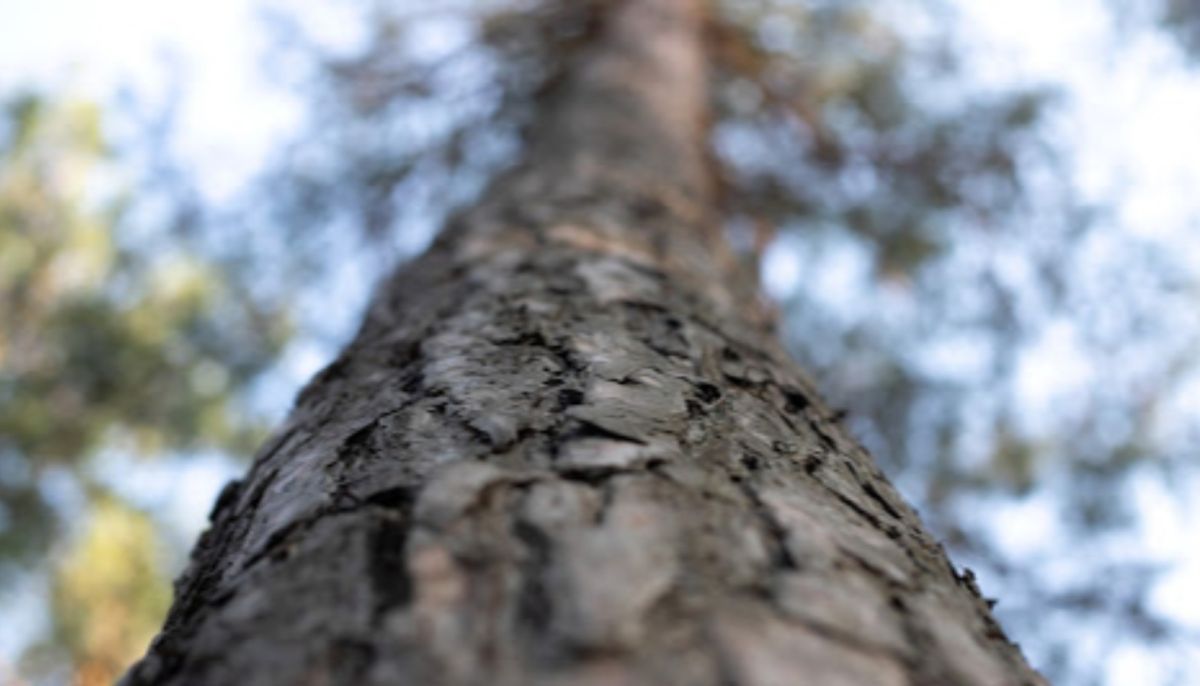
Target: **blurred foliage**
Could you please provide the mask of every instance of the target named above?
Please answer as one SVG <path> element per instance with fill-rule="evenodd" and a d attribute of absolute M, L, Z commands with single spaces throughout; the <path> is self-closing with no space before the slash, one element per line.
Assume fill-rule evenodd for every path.
<path fill-rule="evenodd" d="M 163 552 L 155 525 L 147 514 L 134 509 L 110 494 L 96 495 L 85 517 L 84 529 L 70 545 L 54 570 L 51 594 L 51 609 L 56 621 L 50 638 L 25 653 L 25 671 L 36 674 L 61 673 L 66 665 L 73 665 L 71 681 L 79 686 L 101 686 L 113 683 L 133 661 L 140 657 L 159 628 L 171 601 L 170 588 Z"/>
<path fill-rule="evenodd" d="M 238 393 L 276 357 L 291 328 L 282 312 L 258 299 L 247 287 L 246 274 L 174 238 L 166 245 L 155 238 L 170 228 L 137 221 L 139 202 L 117 151 L 105 139 L 101 110 L 91 103 L 26 94 L 11 97 L 0 110 L 0 577 L 11 579 L 21 570 L 53 568 L 52 640 L 37 652 L 74 659 L 78 683 L 108 683 L 146 643 L 160 621 L 169 595 L 151 521 L 109 494 L 94 500 L 105 456 L 117 452 L 149 458 L 174 451 L 216 449 L 246 456 L 263 437 L 264 423 L 244 408 Z M 80 513 L 53 499 L 46 479 L 52 476 L 84 496 Z M 44 553 L 73 539 L 63 557 Z"/>
<path fill-rule="evenodd" d="M 0 458 L 3 462 L 3 503 L 9 524 L 0 533 L 0 565 L 16 554 L 50 542 L 26 508 L 36 502 L 38 472 L 54 465 L 74 466 L 106 444 L 147 454 L 209 446 L 245 451 L 259 439 L 262 428 L 241 418 L 230 394 L 237 384 L 252 377 L 270 361 L 288 333 L 283 319 L 259 306 L 239 284 L 202 255 L 182 251 L 146 253 L 123 232 L 125 213 L 132 200 L 103 185 L 114 180 L 110 152 L 102 139 L 99 109 L 84 103 L 56 103 L 25 95 L 7 104 L 0 142 Z"/>
<path fill-rule="evenodd" d="M 1196 0 L 1163 0 L 1164 6 L 1160 16 L 1160 20 L 1168 30 L 1174 33 L 1186 50 L 1193 55 L 1200 55 L 1200 3 Z"/>
<path fill-rule="evenodd" d="M 1104 0 L 1113 10 L 1114 20 L 1123 26 L 1131 28 L 1144 27 L 1156 27 L 1173 40 L 1186 57 L 1194 61 L 1200 57 L 1200 0 Z M 1128 35 L 1136 35 L 1136 30 L 1128 30 Z"/>
<path fill-rule="evenodd" d="M 402 1 L 352 5 L 360 10 L 354 20 L 366 34 L 360 44 L 349 50 L 325 46 L 286 4 L 270 15 L 277 44 L 268 62 L 309 102 L 308 123 L 264 180 L 273 225 L 305 239 L 295 247 L 322 246 L 329 233 L 361 237 L 376 271 L 389 269 L 397 259 L 418 250 L 453 210 L 475 197 L 492 174 L 513 161 L 540 89 L 557 75 L 572 48 L 587 34 L 596 0 L 565 3 L 479 0 L 436 7 Z M 308 268 L 321 271 L 331 267 L 319 252 Z"/>
<path fill-rule="evenodd" d="M 723 4 L 727 16 L 713 27 L 718 69 L 716 148 L 724 166 L 730 221 L 773 227 L 801 221 L 811 227 L 833 226 L 872 243 L 875 268 L 879 277 L 903 280 L 949 248 L 956 228 L 965 222 L 985 226 L 1008 214 L 1023 194 L 1019 157 L 1035 152 L 1037 122 L 1053 95 L 1039 90 L 986 94 L 952 91 L 934 99 L 933 89 L 954 88 L 954 53 L 946 38 L 927 37 L 917 45 L 878 15 L 879 6 L 860 2 L 819 3 L 730 1 Z"/>

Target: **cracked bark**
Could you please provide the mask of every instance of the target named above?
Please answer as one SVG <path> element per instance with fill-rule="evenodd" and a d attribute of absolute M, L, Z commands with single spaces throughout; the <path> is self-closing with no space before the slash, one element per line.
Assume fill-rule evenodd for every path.
<path fill-rule="evenodd" d="M 126 684 L 1043 684 L 999 629 L 971 579 L 957 574 L 942 550 L 864 451 L 849 438 L 771 334 L 769 317 L 716 230 L 705 160 L 705 79 L 699 0 L 627 0 L 606 4 L 596 34 L 546 101 L 525 162 L 496 182 L 480 204 L 453 220 L 427 254 L 399 270 L 379 291 L 356 339 L 301 394 L 287 423 L 261 451 L 248 475 L 224 489 L 195 550 L 162 633 L 126 677 Z"/>

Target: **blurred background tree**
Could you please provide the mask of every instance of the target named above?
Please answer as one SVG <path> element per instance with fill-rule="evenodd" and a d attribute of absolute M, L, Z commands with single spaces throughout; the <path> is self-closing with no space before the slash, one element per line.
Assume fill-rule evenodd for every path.
<path fill-rule="evenodd" d="M 145 651 L 146 637 L 155 634 L 170 604 L 169 576 L 159 536 L 150 517 L 111 495 L 95 496 L 84 518 L 84 529 L 59 560 L 53 573 L 50 610 L 55 620 L 50 634 L 28 651 L 25 658 L 31 673 L 56 676 L 65 680 L 64 666 L 71 665 L 75 684 L 111 684 Z"/>
<path fill-rule="evenodd" d="M 1200 660 L 1200 625 L 1184 626 L 1163 607 L 1161 581 L 1170 571 L 1144 542 L 1166 514 L 1155 499 L 1195 494 L 1196 475 L 1200 248 L 1178 238 L 1163 239 L 1131 220 L 1118 188 L 1088 193 L 1080 152 L 1069 147 L 1068 91 L 1028 79 L 985 79 L 960 4 L 945 0 L 720 0 L 709 29 L 714 67 L 713 150 L 722 175 L 727 230 L 778 303 L 784 339 L 848 413 L 847 420 L 951 549 L 954 559 L 975 569 L 1011 633 L 1056 684 L 1122 683 L 1115 656 L 1132 655 L 1145 683 L 1185 683 L 1188 662 Z M 299 122 L 257 175 L 216 201 L 197 190 L 199 172 L 171 143 L 180 134 L 171 116 L 135 118 L 134 149 L 115 150 L 105 142 L 100 108 L 66 99 L 13 97 L 0 136 L 0 408 L 1 564 L 42 574 L 46 630 L 25 648 L 24 673 L 37 681 L 105 682 L 144 645 L 162 609 L 165 570 L 179 568 L 168 525 L 129 488 L 152 460 L 178 471 L 205 453 L 247 456 L 265 423 L 279 416 L 300 381 L 350 334 L 375 277 L 425 245 L 453 207 L 469 200 L 520 148 L 530 100 L 589 31 L 592 2 L 489 0 L 440 4 L 393 2 L 266 5 L 263 24 L 273 38 L 262 63 L 270 80 L 298 95 Z M 1147 5 L 1110 0 L 1111 18 L 1129 38 L 1163 26 L 1181 54 L 1195 54 L 1198 6 L 1176 0 Z M 1185 205 L 1170 237 L 1200 226 L 1200 205 Z M 180 78 L 174 98 L 186 99 L 188 80 Z"/>
<path fill-rule="evenodd" d="M 231 268 L 195 251 L 183 240 L 141 231 L 133 219 L 134 201 L 121 182 L 104 134 L 100 108 L 85 102 L 24 94 L 7 100 L 0 123 L 0 576 L 9 579 L 22 568 L 44 569 L 52 578 L 50 642 L 40 653 L 57 654 L 60 666 L 74 660 L 82 683 L 111 683 L 138 653 L 165 611 L 170 578 L 156 528 L 147 516 L 104 488 L 95 464 L 119 453 L 147 460 L 166 452 L 211 449 L 246 455 L 263 437 L 264 423 L 240 409 L 236 394 L 274 357 L 289 331 L 282 313 L 256 301 Z M 51 673 L 58 669 L 42 656 L 33 660 Z M 48 569 L 45 554 L 57 546 L 60 553 Z"/>

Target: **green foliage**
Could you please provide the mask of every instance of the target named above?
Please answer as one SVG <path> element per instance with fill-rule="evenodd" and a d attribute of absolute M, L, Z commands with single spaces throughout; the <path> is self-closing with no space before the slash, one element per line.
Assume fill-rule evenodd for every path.
<path fill-rule="evenodd" d="M 123 242 L 125 198 L 95 198 L 106 190 L 97 186 L 114 170 L 100 138 L 98 110 L 88 105 L 53 105 L 28 96 L 10 107 L 10 132 L 0 149 L 3 169 L 0 179 L 0 253 L 5 267 L 0 273 L 0 432 L 4 437 L 3 448 L 39 463 L 68 462 L 84 458 L 104 439 L 127 438 L 144 453 L 202 445 L 244 447 L 248 428 L 231 415 L 229 390 L 233 382 L 248 378 L 270 360 L 286 334 L 286 328 L 230 282 L 220 266 L 197 254 L 147 254 Z"/>
<path fill-rule="evenodd" d="M 879 276 L 905 280 L 950 248 L 963 225 L 988 223 L 1006 215 L 1020 200 L 1023 189 L 1019 158 L 1033 152 L 1042 112 L 1053 103 L 1053 94 L 1033 89 L 975 95 L 956 83 L 954 49 L 946 37 L 925 36 L 919 45 L 865 2 L 836 2 L 732 1 L 720 3 L 726 17 L 716 34 L 717 100 L 716 150 L 722 159 L 729 214 L 774 227 L 802 224 L 805 231 L 832 226 L 875 244 L 874 261 Z M 900 3 L 890 6 L 926 16 L 932 11 L 920 3 Z"/>
<path fill-rule="evenodd" d="M 1173 31 L 1186 50 L 1193 54 L 1200 54 L 1200 4 L 1192 0 L 1165 0 L 1165 6 L 1162 13 L 1161 21 L 1169 30 Z"/>
<path fill-rule="evenodd" d="M 115 450 L 150 458 L 172 450 L 217 449 L 246 455 L 263 436 L 263 423 L 240 406 L 238 392 L 274 359 L 290 332 L 285 316 L 252 297 L 243 282 L 246 274 L 177 240 L 166 250 L 151 239 L 165 227 L 140 225 L 134 220 L 138 197 L 129 192 L 122 161 L 104 138 L 100 108 L 89 103 L 24 95 L 9 100 L 0 119 L 0 577 L 29 566 L 54 566 L 53 639 L 31 655 L 55 655 L 75 664 L 79 683 L 109 683 L 138 651 L 161 620 L 169 594 L 154 529 L 149 519 L 91 484 L 99 453 Z M 77 538 L 59 562 L 41 557 L 62 539 L 62 503 L 50 504 L 43 477 L 52 473 L 92 499 Z"/>
<path fill-rule="evenodd" d="M 49 639 L 27 652 L 24 660 L 27 673 L 48 674 L 65 664 L 73 664 L 73 682 L 82 686 L 112 684 L 145 649 L 160 626 L 171 599 L 163 547 L 151 518 L 109 494 L 96 494 L 82 526 L 57 563 L 52 577 L 51 608 L 55 631 Z"/>

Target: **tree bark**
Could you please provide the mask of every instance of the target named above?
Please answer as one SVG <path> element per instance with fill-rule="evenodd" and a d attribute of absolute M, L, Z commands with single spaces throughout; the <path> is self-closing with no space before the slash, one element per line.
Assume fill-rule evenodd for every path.
<path fill-rule="evenodd" d="M 775 340 L 765 308 L 720 237 L 706 161 L 706 82 L 700 0 L 629 0 L 605 4 L 596 33 L 544 100 L 525 162 L 498 180 L 478 205 L 454 220 L 427 254 L 397 272 L 378 292 L 361 330 L 347 349 L 302 392 L 287 423 L 261 451 L 248 475 L 223 491 L 183 578 L 163 632 L 126 678 L 127 684 L 987 684 L 1043 684 L 998 627 L 969 575 L 960 577 L 912 510 L 840 426 Z"/>

